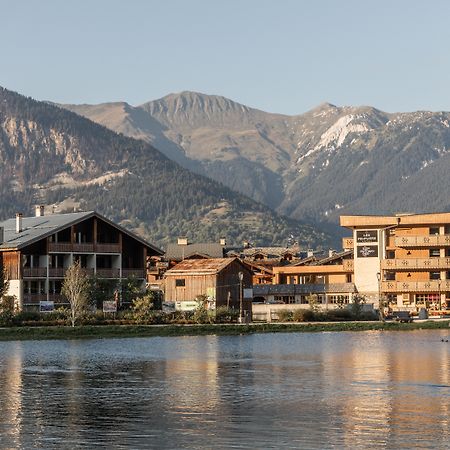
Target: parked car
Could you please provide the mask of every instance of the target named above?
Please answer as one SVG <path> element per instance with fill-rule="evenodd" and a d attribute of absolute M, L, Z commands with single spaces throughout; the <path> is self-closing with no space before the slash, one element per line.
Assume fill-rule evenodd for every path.
<path fill-rule="evenodd" d="M 411 316 L 409 311 L 397 311 L 393 314 L 396 321 L 399 322 L 409 323 L 413 321 L 413 319 Z"/>

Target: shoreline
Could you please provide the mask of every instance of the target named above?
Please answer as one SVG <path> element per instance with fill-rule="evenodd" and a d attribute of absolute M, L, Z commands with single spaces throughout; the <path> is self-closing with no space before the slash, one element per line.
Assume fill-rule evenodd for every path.
<path fill-rule="evenodd" d="M 204 335 L 235 335 L 261 333 L 294 332 L 341 332 L 374 331 L 403 331 L 433 329 L 446 329 L 450 331 L 450 320 L 426 320 L 411 323 L 385 322 L 338 322 L 272 323 L 235 324 L 157 325 L 88 325 L 72 327 L 68 326 L 54 326 L 16 327 L 0 328 L 0 341 L 27 340 L 75 339 L 93 339 L 143 337 L 199 336 Z"/>

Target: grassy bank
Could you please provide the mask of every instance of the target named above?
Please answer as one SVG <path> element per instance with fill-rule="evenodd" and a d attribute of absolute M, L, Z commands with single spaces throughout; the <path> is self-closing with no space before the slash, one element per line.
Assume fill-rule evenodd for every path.
<path fill-rule="evenodd" d="M 411 323 L 379 322 L 347 322 L 325 323 L 283 323 L 239 325 L 235 324 L 172 325 L 151 325 L 147 326 L 137 325 L 125 325 L 81 326 L 72 328 L 65 326 L 20 327 L 0 328 L 0 340 L 84 339 L 91 338 L 145 337 L 160 336 L 228 335 L 234 335 L 256 333 L 285 332 L 363 331 L 372 330 L 396 330 L 401 331 L 423 329 L 449 329 L 450 321 L 431 321 Z"/>

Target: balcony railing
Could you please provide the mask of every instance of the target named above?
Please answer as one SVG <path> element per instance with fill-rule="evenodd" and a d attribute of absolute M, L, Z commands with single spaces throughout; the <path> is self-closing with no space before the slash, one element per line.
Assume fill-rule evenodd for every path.
<path fill-rule="evenodd" d="M 342 247 L 344 250 L 348 250 L 353 249 L 354 245 L 354 241 L 353 238 L 344 237 L 343 239 L 342 237 Z"/>
<path fill-rule="evenodd" d="M 142 268 L 143 269 L 122 269 L 122 277 L 125 278 L 129 277 L 144 278 L 146 277 L 146 270 Z"/>
<path fill-rule="evenodd" d="M 47 299 L 47 294 L 37 293 L 25 293 L 23 297 L 23 303 L 26 304 L 39 304 L 40 301 L 46 301 Z"/>
<path fill-rule="evenodd" d="M 418 236 L 400 236 L 395 238 L 395 245 L 398 247 L 441 247 L 450 246 L 450 235 L 440 235 Z"/>
<path fill-rule="evenodd" d="M 391 292 L 441 292 L 441 291 L 445 292 L 450 291 L 450 280 L 432 280 L 428 281 L 416 281 L 418 282 L 410 281 L 386 281 L 381 283 L 381 290 L 388 293 Z"/>
<path fill-rule="evenodd" d="M 58 253 L 73 253 L 71 252 L 80 253 L 120 253 L 120 245 L 116 243 L 66 243 L 63 242 L 59 243 L 50 242 L 49 245 L 49 252 Z"/>
<path fill-rule="evenodd" d="M 353 272 L 354 270 L 354 260 L 352 259 L 347 259 L 349 260 L 344 259 L 343 262 L 343 270 L 347 272 Z"/>
<path fill-rule="evenodd" d="M 444 258 L 437 258 L 415 258 L 393 259 L 386 259 L 381 261 L 381 268 L 385 270 L 393 270 L 397 271 L 406 270 L 404 271 L 423 269 L 427 270 L 436 269 L 450 269 L 450 257 Z"/>
<path fill-rule="evenodd" d="M 99 243 L 95 244 L 95 252 L 100 253 L 120 253 L 120 246 L 119 244 L 111 243 Z"/>
<path fill-rule="evenodd" d="M 23 277 L 26 278 L 45 278 L 47 275 L 47 268 L 45 267 L 24 267 L 23 270 Z"/>
<path fill-rule="evenodd" d="M 100 278 L 120 278 L 120 269 L 112 268 L 108 269 L 97 269 L 96 271 L 96 275 Z"/>

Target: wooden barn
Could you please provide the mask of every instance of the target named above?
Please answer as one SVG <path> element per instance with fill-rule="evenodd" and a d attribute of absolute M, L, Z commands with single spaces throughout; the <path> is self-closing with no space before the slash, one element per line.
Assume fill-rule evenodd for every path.
<path fill-rule="evenodd" d="M 242 286 L 243 309 L 251 312 L 251 298 L 247 299 L 245 294 L 247 289 L 252 287 L 252 272 L 237 258 L 216 258 L 212 259 L 194 259 L 184 260 L 165 273 L 165 302 L 174 303 L 177 309 L 194 309 L 197 296 L 206 295 L 211 309 L 223 306 L 239 309 L 240 305 L 240 290 Z M 242 273 L 242 284 L 240 277 Z"/>

